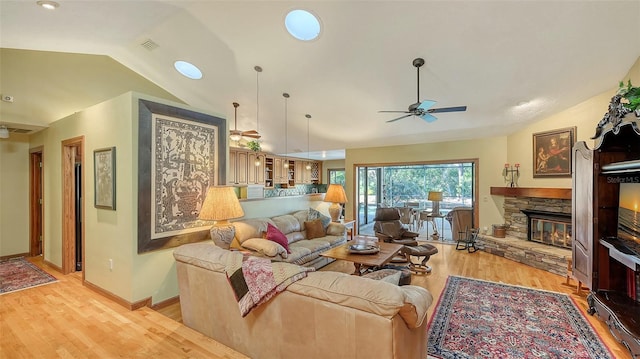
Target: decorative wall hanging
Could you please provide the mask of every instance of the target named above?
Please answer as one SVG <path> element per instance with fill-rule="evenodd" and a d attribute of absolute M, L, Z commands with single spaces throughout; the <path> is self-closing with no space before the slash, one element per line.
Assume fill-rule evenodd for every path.
<path fill-rule="evenodd" d="M 575 143 L 576 135 L 576 127 L 571 127 L 551 131 L 536 133 L 533 134 L 533 178 L 550 177 L 571 177 L 572 161 L 572 156 L 571 149 Z"/>
<path fill-rule="evenodd" d="M 94 207 L 98 208 L 116 210 L 116 183 L 115 179 L 116 157 L 116 148 L 114 147 L 100 149 L 94 150 Z"/>
<path fill-rule="evenodd" d="M 179 245 L 208 239 L 211 223 L 197 219 L 209 186 L 225 184 L 226 179 L 226 121 L 220 118 L 192 111 L 140 99 L 139 103 L 138 162 L 138 253 L 164 248 L 174 247 Z"/>

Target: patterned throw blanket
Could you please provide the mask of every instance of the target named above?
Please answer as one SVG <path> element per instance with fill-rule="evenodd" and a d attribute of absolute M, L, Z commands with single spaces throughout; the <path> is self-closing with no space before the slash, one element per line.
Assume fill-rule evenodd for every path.
<path fill-rule="evenodd" d="M 242 317 L 244 317 L 255 307 L 266 302 L 274 296 L 285 289 L 290 284 L 307 276 L 307 272 L 316 270 L 313 267 L 309 268 L 287 263 L 279 262 L 272 262 L 266 258 L 256 257 L 238 252 L 231 252 L 227 259 L 225 271 L 230 284 L 236 297 Z"/>

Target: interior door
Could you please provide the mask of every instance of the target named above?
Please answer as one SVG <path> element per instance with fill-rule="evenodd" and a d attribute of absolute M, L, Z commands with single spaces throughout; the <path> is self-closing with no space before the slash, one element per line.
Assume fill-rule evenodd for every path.
<path fill-rule="evenodd" d="M 575 279 L 586 284 L 589 288 L 593 288 L 592 283 L 593 265 L 592 261 L 593 237 L 593 151 L 588 149 L 584 141 L 578 143 L 573 147 L 572 202 L 572 228 L 573 232 L 572 253 L 572 269 Z"/>

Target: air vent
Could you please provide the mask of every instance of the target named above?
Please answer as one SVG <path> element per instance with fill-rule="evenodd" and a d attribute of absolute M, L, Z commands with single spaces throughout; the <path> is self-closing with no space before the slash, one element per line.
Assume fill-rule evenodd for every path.
<path fill-rule="evenodd" d="M 11 133 L 25 134 L 30 133 L 33 131 L 31 130 L 19 128 L 14 128 L 8 127 L 7 130 Z"/>
<path fill-rule="evenodd" d="M 160 46 L 152 40 L 150 39 L 148 39 L 141 43 L 141 46 L 150 51 L 154 50 Z"/>

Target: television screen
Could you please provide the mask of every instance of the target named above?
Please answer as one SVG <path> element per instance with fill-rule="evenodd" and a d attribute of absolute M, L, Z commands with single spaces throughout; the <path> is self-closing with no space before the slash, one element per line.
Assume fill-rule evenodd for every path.
<path fill-rule="evenodd" d="M 632 241 L 636 243 L 640 243 L 640 183 L 621 183 L 620 186 L 619 205 L 618 220 L 618 238 Z"/>

